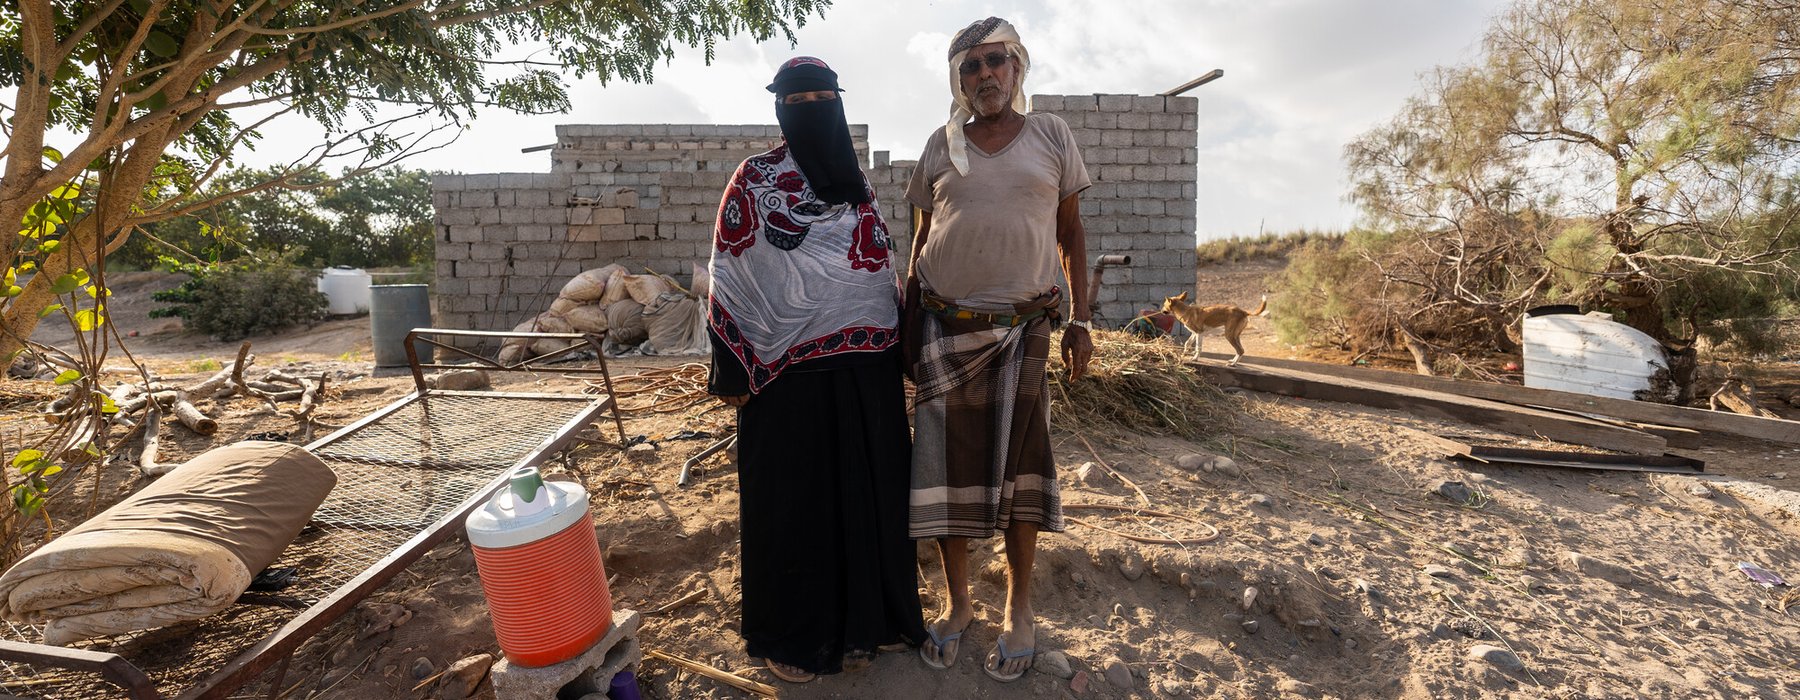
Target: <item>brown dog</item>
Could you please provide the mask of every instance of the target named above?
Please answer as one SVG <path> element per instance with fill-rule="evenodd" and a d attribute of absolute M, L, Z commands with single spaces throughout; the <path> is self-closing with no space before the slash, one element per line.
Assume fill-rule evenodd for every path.
<path fill-rule="evenodd" d="M 1232 304 L 1218 304 L 1201 307 L 1188 303 L 1188 292 L 1183 292 L 1179 295 L 1165 298 L 1161 311 L 1172 314 L 1189 329 L 1191 336 L 1183 345 L 1184 351 L 1188 341 L 1194 344 L 1193 358 L 1198 359 L 1201 351 L 1200 334 L 1212 328 L 1222 328 L 1226 338 L 1236 353 L 1227 365 L 1235 365 L 1244 353 L 1240 337 L 1250 317 L 1263 315 L 1268 307 L 1266 294 L 1255 311 L 1246 311 Z"/>

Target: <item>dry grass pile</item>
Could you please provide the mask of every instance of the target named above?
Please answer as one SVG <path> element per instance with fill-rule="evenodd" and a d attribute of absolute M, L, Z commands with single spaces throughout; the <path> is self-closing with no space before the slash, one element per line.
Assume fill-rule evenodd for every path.
<path fill-rule="evenodd" d="M 1239 408 L 1237 399 L 1204 380 L 1184 365 L 1179 348 L 1165 342 L 1144 341 L 1122 332 L 1096 330 L 1093 334 L 1095 349 L 1088 375 L 1078 382 L 1069 383 L 1059 355 L 1060 338 L 1053 338 L 1050 363 L 1051 419 L 1054 428 L 1072 431 L 1102 423 L 1141 433 L 1177 436 L 1196 441 L 1228 427 Z"/>

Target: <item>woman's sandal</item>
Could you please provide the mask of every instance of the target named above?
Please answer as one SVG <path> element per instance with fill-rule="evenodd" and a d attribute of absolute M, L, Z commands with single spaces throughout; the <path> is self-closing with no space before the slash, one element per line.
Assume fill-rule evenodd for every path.
<path fill-rule="evenodd" d="M 816 674 L 771 660 L 765 659 L 769 671 L 780 680 L 794 684 L 801 684 L 806 683 L 816 678 Z"/>

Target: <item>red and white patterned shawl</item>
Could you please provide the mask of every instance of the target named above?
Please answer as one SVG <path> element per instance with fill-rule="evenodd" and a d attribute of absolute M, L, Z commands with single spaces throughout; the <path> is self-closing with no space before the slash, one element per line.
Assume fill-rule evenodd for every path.
<path fill-rule="evenodd" d="M 836 354 L 881 351 L 896 344 L 899 313 L 898 279 L 890 257 L 891 242 L 871 190 L 869 203 L 830 205 L 818 200 L 784 145 L 743 161 L 726 189 L 716 219 L 708 323 L 747 370 L 751 392 L 758 392 L 787 367 L 802 361 Z"/>

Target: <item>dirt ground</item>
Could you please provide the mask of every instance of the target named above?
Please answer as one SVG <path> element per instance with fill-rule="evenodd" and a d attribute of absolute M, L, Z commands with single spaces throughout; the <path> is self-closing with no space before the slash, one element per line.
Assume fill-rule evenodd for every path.
<path fill-rule="evenodd" d="M 1779 612 L 1771 594 L 1734 570 L 1740 560 L 1800 579 L 1800 521 L 1689 477 L 1468 465 L 1439 459 L 1419 431 L 1546 447 L 1470 426 L 1355 406 L 1243 392 L 1228 397 L 1235 420 L 1197 441 L 1145 436 L 1109 426 L 1055 426 L 1055 447 L 1067 503 L 1132 505 L 1136 494 L 1104 474 L 1082 482 L 1076 466 L 1101 461 L 1142 487 L 1153 507 L 1192 519 L 1143 522 L 1083 512 L 1082 520 L 1110 529 L 1187 538 L 1217 528 L 1214 541 L 1176 546 L 1145 544 L 1082 525 L 1042 536 L 1035 577 L 1040 658 L 1062 653 L 1075 676 L 1063 677 L 1047 658 L 1016 684 L 995 684 L 977 668 L 999 629 L 1005 560 L 992 541 L 972 548 L 978 613 L 954 669 L 932 672 L 912 652 L 883 654 L 865 669 L 793 687 L 776 681 L 737 638 L 736 489 L 729 462 L 713 457 L 686 488 L 674 484 L 681 463 L 711 441 L 680 436 L 683 430 L 716 435 L 729 430 L 731 415 L 715 406 L 628 418 L 625 430 L 658 446 L 652 459 L 637 461 L 608 446 L 586 446 L 545 470 L 588 487 L 616 606 L 647 611 L 703 587 L 706 597 L 644 621 L 643 644 L 779 686 L 783 696 L 799 698 L 1022 698 L 1026 697 L 1625 698 L 1800 697 L 1800 618 Z M 497 652 L 468 546 L 454 540 L 435 550 L 300 650 L 282 686 L 288 698 L 446 698 L 442 685 L 413 686 L 461 657 Z M 337 376 L 319 418 L 326 427 L 346 424 L 411 390 L 410 378 L 370 376 L 366 319 L 347 319 L 254 342 L 262 367 L 290 363 Z M 135 354 L 168 375 L 205 376 L 205 360 L 227 362 L 236 347 L 137 319 L 120 299 L 113 311 Z M 1724 438 L 1682 454 L 1706 460 L 1706 472 L 1787 489 L 1800 488 L 1800 448 Z M 261 431 L 292 430 L 292 420 L 241 400 L 221 409 L 221 431 L 210 440 L 173 431 L 164 458 L 174 462 Z M 1254 305 L 1275 262 L 1201 269 L 1196 300 Z M 644 695 L 655 698 L 736 698 L 744 693 L 651 659 L 639 669 Z M 1294 357 L 1258 318 L 1245 338 L 1251 355 Z M 919 561 L 928 615 L 939 606 L 937 556 L 922 544 Z M 141 484 L 126 468 L 103 483 L 101 497 L 111 500 Z M 1478 494 L 1473 507 L 1434 494 L 1443 481 L 1461 482 Z M 625 358 L 611 364 L 617 374 L 680 363 L 679 359 Z M 576 391 L 577 381 L 549 375 L 516 380 L 546 391 Z M 1208 471 L 1180 466 L 1190 455 L 1229 457 L 1231 464 Z M 380 630 L 393 604 L 413 613 L 405 625 Z M 19 430 L 28 408 L 18 407 L 0 425 Z M 1788 362 L 1772 376 L 1800 376 Z M 493 697 L 486 683 L 472 697 Z"/>

